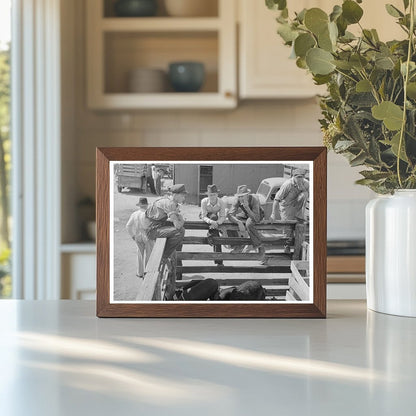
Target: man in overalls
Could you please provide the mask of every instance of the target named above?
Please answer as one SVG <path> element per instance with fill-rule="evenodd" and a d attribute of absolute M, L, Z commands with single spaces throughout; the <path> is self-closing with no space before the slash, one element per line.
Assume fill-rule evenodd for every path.
<path fill-rule="evenodd" d="M 305 178 L 306 171 L 303 169 L 296 169 L 293 173 L 293 177 L 284 182 L 280 189 L 276 194 L 273 204 L 271 219 L 276 221 L 277 217 L 277 212 L 279 211 L 281 220 L 284 221 L 292 220 L 305 221 L 305 208 L 309 195 L 309 183 Z M 289 237 L 290 233 L 290 227 L 285 227 L 283 232 L 286 237 Z M 285 252 L 290 252 L 289 244 L 285 248 Z"/>
<path fill-rule="evenodd" d="M 187 192 L 184 184 L 176 184 L 171 187 L 169 195 L 165 197 L 156 200 L 146 211 L 146 218 L 150 221 L 146 231 L 147 237 L 151 240 L 155 240 L 158 238 L 166 238 L 167 240 L 162 258 L 167 258 L 175 251 L 181 248 L 185 232 L 184 225 L 184 220 L 179 210 L 179 204 L 182 204 L 185 200 Z"/>

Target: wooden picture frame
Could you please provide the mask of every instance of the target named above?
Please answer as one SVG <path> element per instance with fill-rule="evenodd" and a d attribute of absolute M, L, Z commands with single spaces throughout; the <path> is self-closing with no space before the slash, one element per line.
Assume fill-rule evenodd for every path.
<path fill-rule="evenodd" d="M 326 318 L 326 251 L 327 197 L 326 193 L 327 179 L 327 150 L 323 147 L 285 147 L 195 148 L 137 148 L 97 148 L 96 155 L 97 247 L 97 317 L 143 317 L 246 318 Z M 182 284 L 177 278 L 178 270 L 200 270 L 196 267 L 186 267 L 181 265 L 174 273 L 166 273 L 169 277 L 156 277 L 153 282 L 152 273 L 161 273 L 162 261 L 157 268 L 151 260 L 146 264 L 153 269 L 147 271 L 143 282 L 151 282 L 154 295 L 149 301 L 125 301 L 114 300 L 114 289 L 110 289 L 114 283 L 114 231 L 114 189 L 118 189 L 114 181 L 120 177 L 113 173 L 121 164 L 170 162 L 178 168 L 184 164 L 197 165 L 210 163 L 214 166 L 246 166 L 251 163 L 255 166 L 277 165 L 276 169 L 282 165 L 291 169 L 307 164 L 310 168 L 309 186 L 311 190 L 308 199 L 311 215 L 307 222 L 308 226 L 309 246 L 303 235 L 302 256 L 306 245 L 311 254 L 308 262 L 294 260 L 296 245 L 296 234 L 305 229 L 301 227 L 297 221 L 288 222 L 278 221 L 276 227 L 288 227 L 293 224 L 295 245 L 290 262 L 290 276 L 294 285 L 309 285 L 309 296 L 305 302 L 290 286 L 286 291 L 286 301 L 266 301 L 255 302 L 211 301 L 194 302 L 182 301 L 160 301 L 160 285 L 166 285 L 169 281 L 175 285 Z M 211 266 L 204 267 L 211 272 L 214 268 L 213 259 L 223 258 L 227 260 L 231 258 L 230 253 L 205 254 L 210 260 Z M 158 255 L 164 251 L 158 245 L 165 244 L 164 239 L 156 239 L 158 249 L 153 249 L 151 256 L 159 259 Z M 189 259 L 192 253 L 175 252 L 174 256 Z M 303 269 L 310 266 L 310 278 L 302 279 Z M 225 272 L 230 269 L 240 271 L 241 267 L 224 267 Z M 116 228 L 125 231 L 125 221 Z M 192 227 L 204 227 L 191 221 Z M 271 266 L 270 270 L 281 270 L 276 266 Z M 118 188 L 125 193 L 125 188 Z"/>

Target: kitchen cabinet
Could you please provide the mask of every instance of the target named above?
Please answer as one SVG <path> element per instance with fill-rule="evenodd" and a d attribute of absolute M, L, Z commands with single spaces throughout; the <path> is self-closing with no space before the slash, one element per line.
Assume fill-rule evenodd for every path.
<path fill-rule="evenodd" d="M 303 70 L 297 67 L 294 60 L 289 58 L 292 50 L 283 44 L 282 40 L 277 34 L 276 11 L 268 10 L 263 1 L 239 0 L 239 94 L 242 99 L 277 99 L 306 98 L 315 96 L 323 91 L 322 87 L 318 87 L 313 84 L 312 77 Z M 296 4 L 296 10 L 300 10 L 305 7 L 324 7 L 325 1 L 313 0 L 298 0 Z"/>
<path fill-rule="evenodd" d="M 325 87 L 314 85 L 310 74 L 296 66 L 295 60 L 289 58 L 292 50 L 284 44 L 277 32 L 277 24 L 275 18 L 279 12 L 268 10 L 263 1 L 238 0 L 239 30 L 239 94 L 241 99 L 279 99 L 306 98 L 325 93 Z M 394 38 L 403 38 L 403 33 L 392 17 L 388 15 L 383 4 L 376 0 L 367 0 L 360 5 L 364 10 L 364 15 L 361 23 L 364 27 L 377 29 L 381 40 L 385 41 Z M 288 5 L 290 11 L 299 11 L 304 8 L 319 7 L 329 13 L 332 9 L 334 4 L 341 4 L 341 1 L 336 2 L 332 0 L 299 0 Z M 357 34 L 360 29 L 358 25 L 352 25 L 347 29 Z M 392 0 L 391 3 L 402 9 L 402 0 Z"/>
<path fill-rule="evenodd" d="M 235 107 L 237 103 L 236 32 L 236 6 L 234 1 L 226 0 L 209 0 L 218 2 L 217 16 L 201 17 L 171 17 L 163 14 L 153 17 L 115 17 L 108 2 L 101 0 L 88 0 L 86 4 L 87 10 L 86 28 L 87 32 L 87 101 L 89 109 L 111 109 L 208 108 L 215 109 Z M 204 84 L 200 92 L 177 93 L 168 87 L 163 92 L 145 93 L 128 92 L 128 72 L 142 68 L 155 69 L 167 71 L 170 63 L 178 61 L 197 61 L 204 63 L 206 75 Z"/>
<path fill-rule="evenodd" d="M 61 249 L 62 257 L 61 255 L 62 278 L 61 286 L 62 290 L 61 296 L 63 299 L 82 300 L 95 300 L 96 296 L 96 263 L 95 244 L 91 243 L 78 243 L 76 244 L 62 244 Z"/>

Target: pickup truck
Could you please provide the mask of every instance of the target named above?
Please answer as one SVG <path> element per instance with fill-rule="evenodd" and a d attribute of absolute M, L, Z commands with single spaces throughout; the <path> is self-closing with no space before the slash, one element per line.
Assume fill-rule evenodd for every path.
<path fill-rule="evenodd" d="M 256 194 L 262 207 L 264 211 L 266 221 L 270 219 L 271 214 L 274 200 L 276 194 L 280 189 L 284 182 L 289 178 L 277 177 L 263 179 L 258 188 Z M 277 211 L 277 220 L 279 220 L 281 215 Z"/>
<path fill-rule="evenodd" d="M 274 198 L 276 194 L 279 190 L 284 182 L 288 180 L 288 178 L 280 177 L 272 177 L 263 179 L 254 195 L 256 195 L 264 211 L 264 221 L 268 221 L 270 218 L 272 210 Z M 227 211 L 231 206 L 235 200 L 235 196 L 225 196 L 221 199 L 226 203 Z M 279 220 L 281 215 L 277 211 L 277 220 Z"/>

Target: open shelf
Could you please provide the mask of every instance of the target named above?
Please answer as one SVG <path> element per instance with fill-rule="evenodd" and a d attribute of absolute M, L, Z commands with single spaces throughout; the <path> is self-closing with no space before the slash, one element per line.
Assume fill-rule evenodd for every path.
<path fill-rule="evenodd" d="M 197 17 L 218 17 L 219 13 L 219 0 L 204 0 L 203 9 L 197 8 L 202 11 L 197 16 L 193 17 L 185 17 L 185 19 L 193 19 Z M 166 1 L 170 2 L 173 0 L 156 0 L 157 4 L 157 11 L 156 16 L 152 17 L 141 17 L 138 19 L 154 19 L 160 17 L 164 17 L 172 19 L 176 17 L 169 15 L 169 5 L 166 5 Z M 102 4 L 103 8 L 102 13 L 102 17 L 106 19 L 116 17 L 115 9 L 115 5 L 118 0 L 99 0 Z M 135 17 L 120 17 L 120 19 L 129 20 Z"/>
<path fill-rule="evenodd" d="M 236 43 L 236 16 L 235 3 L 228 0 L 212 0 L 217 6 L 216 16 L 194 17 L 168 17 L 161 7 L 157 17 L 114 17 L 113 8 L 113 1 L 90 0 L 86 3 L 87 11 L 87 94 L 88 107 L 92 109 L 166 109 L 170 108 L 197 109 L 209 108 L 214 109 L 222 109 L 235 108 L 237 104 Z M 204 65 L 205 77 L 203 85 L 198 92 L 186 93 L 175 92 L 168 81 L 169 63 L 184 61 L 200 62 Z M 129 87 L 129 74 L 136 70 L 136 74 L 142 69 L 154 69 L 159 70 L 158 87 L 152 88 L 148 84 L 139 89 Z M 160 74 L 160 70 L 164 71 L 166 80 Z M 144 84 L 143 78 L 138 78 Z M 166 86 L 159 86 L 165 82 Z"/>
<path fill-rule="evenodd" d="M 179 30 L 177 31 L 201 31 L 218 30 L 220 26 L 220 20 L 214 17 L 200 18 L 176 18 L 171 17 L 139 18 L 119 18 L 111 18 L 103 19 L 101 25 L 102 30 L 107 32 L 116 31 L 135 31 L 140 32 L 155 31 L 162 32 Z"/>

